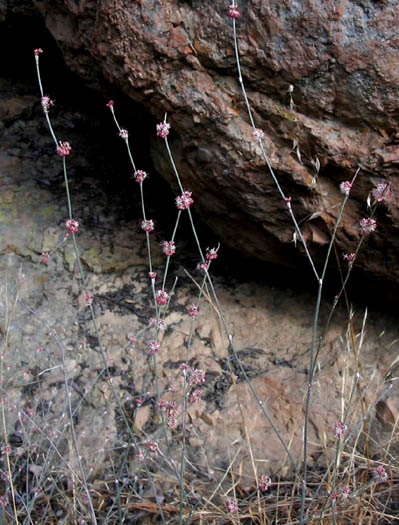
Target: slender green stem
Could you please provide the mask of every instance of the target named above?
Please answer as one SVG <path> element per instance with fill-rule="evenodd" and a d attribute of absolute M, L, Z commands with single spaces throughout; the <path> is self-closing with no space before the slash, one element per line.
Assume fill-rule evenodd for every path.
<path fill-rule="evenodd" d="M 233 337 L 228 328 L 228 326 L 211 278 L 207 269 L 205 269 L 205 275 L 211 289 L 223 327 L 228 338 L 230 346 L 241 372 L 262 412 L 272 428 L 283 447 L 292 465 L 293 471 L 297 474 L 297 468 L 293 457 L 275 424 L 265 407 L 263 401 L 261 401 L 246 372 L 239 358 L 233 341 Z M 190 208 L 187 209 L 191 227 L 197 246 L 202 263 L 206 261 L 202 251 L 198 235 L 194 223 Z M 170 161 L 181 191 L 184 191 L 176 165 L 174 161 L 173 156 L 166 137 L 165 143 L 169 156 Z"/>
<path fill-rule="evenodd" d="M 116 403 L 132 442 L 137 449 L 137 442 L 133 432 L 132 431 L 126 415 L 121 404 L 117 393 L 113 384 L 111 375 L 109 369 L 105 351 L 103 347 L 97 324 L 94 310 L 92 304 L 90 304 L 90 311 L 95 332 L 99 345 L 102 358 L 111 389 Z M 73 232 L 73 241 L 75 253 L 75 257 L 78 263 L 83 288 L 86 295 L 89 293 L 86 285 L 86 281 L 82 266 L 81 267 L 80 257 L 75 235 Z M 162 508 L 156 495 L 156 492 L 151 473 L 146 462 L 145 463 L 145 469 L 155 498 L 160 516 L 163 523 L 166 523 Z M 65 157 L 63 157 L 64 176 L 66 188 L 69 216 L 72 218 L 72 209 L 67 172 L 66 167 Z M 48 116 L 48 112 L 44 111 L 55 144 L 57 144 L 57 140 L 52 127 L 51 122 Z M 43 97 L 43 93 L 38 58 L 36 57 L 37 72 L 38 76 L 40 89 Z M 90 502 L 90 494 L 87 489 L 87 497 Z M 93 513 L 93 523 L 96 523 L 95 515 Z M 85 477 L 83 482 L 86 482 Z"/>

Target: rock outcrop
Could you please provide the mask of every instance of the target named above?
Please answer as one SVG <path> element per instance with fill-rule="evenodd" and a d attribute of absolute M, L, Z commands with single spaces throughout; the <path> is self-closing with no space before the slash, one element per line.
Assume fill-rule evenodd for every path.
<path fill-rule="evenodd" d="M 285 193 L 292 197 L 292 205 L 316 260 L 322 261 L 342 199 L 339 182 L 351 179 L 357 168 L 361 168 L 337 236 L 338 251 L 353 252 L 360 238 L 359 220 L 370 215 L 365 200 L 376 182 L 388 182 L 391 188 L 390 198 L 377 209 L 378 230 L 368 239 L 367 248 L 358 260 L 359 267 L 375 276 L 394 280 L 399 268 L 398 212 L 399 114 L 399 40 L 395 32 L 399 22 L 399 5 L 393 0 L 336 0 L 329 2 L 282 0 L 251 0 L 238 5 L 242 16 L 236 21 L 243 76 L 257 127 L 265 131 L 264 144 Z M 293 244 L 293 227 L 285 204 L 279 196 L 254 140 L 238 81 L 234 54 L 232 20 L 227 16 L 228 2 L 168 0 L 107 1 L 35 0 L 35 4 L 43 16 L 47 27 L 62 48 L 67 65 L 93 86 L 102 75 L 135 101 L 146 106 L 160 120 L 166 111 L 173 128 L 171 142 L 185 187 L 193 191 L 196 210 L 224 242 L 253 257 L 286 264 L 297 262 L 300 249 Z M 161 140 L 153 138 L 153 158 L 158 169 L 173 185 L 173 175 Z"/>

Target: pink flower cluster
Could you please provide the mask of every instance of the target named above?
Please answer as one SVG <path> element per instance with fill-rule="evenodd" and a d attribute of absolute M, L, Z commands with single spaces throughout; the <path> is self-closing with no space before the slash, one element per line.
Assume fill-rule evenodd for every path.
<path fill-rule="evenodd" d="M 229 513 L 233 514 L 238 512 L 238 506 L 236 498 L 227 498 L 226 501 L 226 506 Z"/>
<path fill-rule="evenodd" d="M 191 199 L 192 192 L 188 191 L 184 191 L 182 194 L 175 199 L 176 205 L 179 210 L 185 210 L 189 208 L 193 203 L 194 202 L 192 198 Z"/>
<path fill-rule="evenodd" d="M 210 262 L 208 261 L 206 261 L 202 263 L 198 266 L 204 271 L 207 271 L 209 267 Z"/>
<path fill-rule="evenodd" d="M 206 258 L 208 261 L 216 259 L 218 257 L 217 250 L 216 248 L 210 248 L 212 249 L 207 248 L 206 257 Z"/>
<path fill-rule="evenodd" d="M 267 491 L 270 487 L 271 483 L 271 479 L 270 477 L 262 474 L 259 480 L 258 487 L 261 491 Z"/>
<path fill-rule="evenodd" d="M 192 304 L 187 307 L 187 311 L 190 316 L 194 318 L 195 317 L 198 315 L 198 307 L 196 305 Z"/>
<path fill-rule="evenodd" d="M 156 300 L 159 305 L 164 305 L 168 303 L 170 299 L 170 294 L 163 289 L 162 290 L 158 290 L 156 293 Z"/>
<path fill-rule="evenodd" d="M 347 254 L 343 254 L 343 259 L 349 263 L 352 263 L 355 259 L 356 254 L 354 253 L 345 253 Z"/>
<path fill-rule="evenodd" d="M 194 404 L 197 403 L 198 403 L 201 401 L 201 397 L 202 391 L 199 389 L 195 389 L 191 394 L 189 398 L 189 401 Z"/>
<path fill-rule="evenodd" d="M 170 256 L 174 255 L 176 251 L 176 249 L 174 241 L 162 241 L 161 245 L 164 254 L 169 257 Z"/>
<path fill-rule="evenodd" d="M 377 227 L 377 223 L 375 219 L 371 218 L 362 218 L 360 222 L 360 229 L 362 233 L 362 234 L 367 235 L 375 231 Z"/>
<path fill-rule="evenodd" d="M 345 181 L 340 184 L 340 192 L 347 196 L 349 194 L 352 187 L 352 183 L 349 181 Z"/>
<path fill-rule="evenodd" d="M 122 139 L 127 140 L 128 138 L 128 130 L 126 129 L 122 129 L 121 127 L 119 134 L 119 135 Z"/>
<path fill-rule="evenodd" d="M 334 502 L 336 502 L 340 496 L 342 500 L 346 500 L 349 496 L 351 492 L 350 488 L 347 486 L 342 488 L 339 494 L 334 492 L 333 491 L 330 495 L 331 500 Z"/>
<path fill-rule="evenodd" d="M 390 191 L 389 185 L 386 183 L 378 183 L 376 187 L 372 190 L 372 195 L 375 201 L 377 202 L 381 202 L 385 200 L 389 197 L 391 192 Z"/>
<path fill-rule="evenodd" d="M 257 139 L 261 139 L 264 135 L 264 131 L 260 129 L 256 128 L 257 129 L 254 129 L 252 133 L 255 138 Z"/>
<path fill-rule="evenodd" d="M 380 482 L 381 481 L 385 481 L 388 479 L 388 475 L 385 469 L 382 465 L 381 465 L 377 467 L 375 471 L 376 475 Z"/>
<path fill-rule="evenodd" d="M 170 124 L 166 122 L 161 122 L 156 125 L 157 135 L 158 136 L 165 139 L 168 136 L 170 128 Z"/>
<path fill-rule="evenodd" d="M 79 222 L 73 219 L 68 219 L 65 224 L 67 230 L 71 233 L 77 233 L 79 229 Z"/>
<path fill-rule="evenodd" d="M 114 101 L 112 100 L 111 100 L 105 105 L 108 107 L 111 109 L 112 109 L 114 105 Z"/>
<path fill-rule="evenodd" d="M 146 440 L 143 445 L 151 452 L 156 456 L 157 456 L 158 452 L 158 445 L 156 442 L 148 440 Z"/>
<path fill-rule="evenodd" d="M 238 18 L 241 16 L 239 11 L 238 10 L 236 5 L 235 4 L 231 4 L 229 7 L 228 16 L 232 18 Z"/>
<path fill-rule="evenodd" d="M 93 294 L 91 293 L 87 293 L 85 296 L 85 301 L 87 306 L 91 306 L 93 302 Z"/>
<path fill-rule="evenodd" d="M 71 148 L 69 142 L 63 142 L 59 141 L 59 145 L 57 146 L 56 151 L 59 156 L 66 156 L 70 154 Z"/>
<path fill-rule="evenodd" d="M 148 352 L 150 355 L 154 355 L 155 354 L 160 350 L 160 346 L 159 343 L 153 340 L 151 340 L 148 344 Z"/>
<path fill-rule="evenodd" d="M 141 170 L 136 170 L 133 175 L 135 179 L 136 182 L 141 183 L 145 180 L 147 176 L 148 176 L 146 172 Z"/>
<path fill-rule="evenodd" d="M 341 498 L 345 500 L 346 499 L 348 498 L 351 492 L 351 491 L 350 487 L 346 486 L 341 489 Z"/>
<path fill-rule="evenodd" d="M 47 264 L 48 263 L 49 253 L 47 252 L 42 252 L 41 257 L 41 261 L 43 264 Z"/>
<path fill-rule="evenodd" d="M 50 99 L 51 98 L 47 96 L 43 96 L 41 99 L 41 103 L 43 110 L 43 111 L 47 113 L 52 105 L 54 105 L 54 101 Z"/>
<path fill-rule="evenodd" d="M 204 383 L 205 383 L 205 374 L 204 370 L 200 369 L 192 369 L 191 372 L 189 380 L 191 385 L 200 385 Z"/>
<path fill-rule="evenodd" d="M 157 320 L 156 318 L 151 318 L 149 322 L 149 325 L 152 326 L 157 326 L 157 328 L 161 331 L 162 331 L 166 330 L 167 326 L 167 324 L 165 320 L 161 319 Z"/>
<path fill-rule="evenodd" d="M 167 418 L 168 418 L 167 423 L 168 428 L 176 428 L 177 418 L 179 414 L 179 410 L 175 401 L 173 401 L 161 400 L 158 404 L 158 406 L 162 409 L 166 410 Z"/>
<path fill-rule="evenodd" d="M 35 57 L 39 57 L 39 53 L 40 54 L 44 51 L 40 48 L 36 48 L 38 49 L 34 49 L 34 53 Z"/>
<path fill-rule="evenodd" d="M 341 438 L 345 433 L 347 430 L 347 426 L 344 422 L 340 421 L 339 421 L 335 423 L 335 435 L 337 438 Z"/>
<path fill-rule="evenodd" d="M 153 220 L 149 219 L 151 220 L 143 220 L 141 223 L 141 227 L 145 232 L 150 233 L 153 231 L 154 231 L 154 224 Z"/>

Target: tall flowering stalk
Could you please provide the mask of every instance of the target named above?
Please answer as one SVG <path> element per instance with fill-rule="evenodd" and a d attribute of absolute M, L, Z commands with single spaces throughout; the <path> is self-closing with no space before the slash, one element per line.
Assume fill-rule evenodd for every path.
<path fill-rule="evenodd" d="M 307 463 L 308 433 L 310 410 L 312 399 L 312 392 L 313 380 L 322 343 L 339 298 L 344 290 L 352 268 L 351 263 L 341 289 L 333 305 L 323 333 L 319 336 L 319 321 L 320 307 L 324 280 L 332 249 L 335 242 L 337 232 L 350 191 L 358 174 L 359 168 L 352 180 L 341 183 L 340 188 L 345 197 L 342 204 L 329 244 L 322 271 L 319 273 L 316 268 L 291 206 L 291 197 L 286 196 L 275 174 L 263 144 L 263 132 L 256 127 L 247 94 L 242 75 L 236 26 L 237 19 L 240 15 L 237 5 L 233 3 L 229 8 L 228 13 L 232 20 L 235 55 L 239 82 L 247 110 L 250 123 L 253 129 L 253 134 L 259 145 L 264 160 L 270 174 L 284 202 L 285 202 L 294 225 L 295 231 L 301 242 L 317 282 L 318 290 L 313 319 L 312 338 L 310 357 L 309 376 L 305 406 L 305 419 L 303 429 L 303 466 L 301 508 L 301 524 L 305 518 L 305 505 L 307 478 Z M 350 262 L 354 260 L 365 236 L 376 230 L 376 220 L 371 216 L 360 221 L 360 229 L 362 236 L 355 253 L 350 254 Z M 386 195 L 389 195 L 389 190 L 386 184 L 379 184 L 372 194 L 377 203 Z"/>
<path fill-rule="evenodd" d="M 171 239 L 162 243 L 163 251 L 166 256 L 166 261 L 163 279 L 162 288 L 157 290 L 155 286 L 157 275 L 153 267 L 150 240 L 149 235 L 154 231 L 155 227 L 154 222 L 146 217 L 145 201 L 144 197 L 143 184 L 147 178 L 147 173 L 142 170 L 137 170 L 129 144 L 129 135 L 126 129 L 121 128 L 115 114 L 114 105 L 114 100 L 107 103 L 119 132 L 120 136 L 125 142 L 134 173 L 134 178 L 140 187 L 140 194 L 143 219 L 141 223 L 141 227 L 144 231 L 146 235 L 149 276 L 150 280 L 154 303 L 155 313 L 155 318 L 153 324 L 154 333 L 153 338 L 148 344 L 148 354 L 152 359 L 157 399 L 158 405 L 161 400 L 160 394 L 157 359 L 157 354 L 161 351 L 161 346 L 158 340 L 159 336 L 159 332 L 165 324 L 164 318 L 168 310 L 171 298 L 173 295 L 177 280 L 176 278 L 172 288 L 169 293 L 166 289 L 166 283 L 170 260 L 176 251 L 175 238 L 180 219 L 182 208 L 178 207 L 177 217 Z M 170 446 L 167 431 L 167 423 L 165 420 L 163 412 L 161 412 L 163 437 L 169 450 Z M 168 135 L 170 126 L 166 123 L 162 123 L 157 129 L 157 135 L 164 138 Z M 179 472 L 174 464 L 172 459 L 170 463 L 181 486 L 184 482 L 181 478 Z M 187 205 L 188 199 L 185 200 Z"/>
<path fill-rule="evenodd" d="M 56 152 L 62 159 L 69 218 L 66 222 L 66 227 L 69 233 L 72 237 L 76 260 L 78 264 L 83 289 L 86 297 L 90 297 L 91 295 L 87 287 L 87 281 L 81 263 L 76 237 L 79 227 L 79 223 L 73 218 L 72 211 L 72 205 L 69 187 L 69 181 L 67 172 L 66 159 L 72 150 L 69 142 L 58 141 L 53 128 L 49 115 L 49 111 L 54 102 L 47 96 L 44 96 L 39 64 L 39 56 L 44 51 L 40 48 L 34 50 L 35 59 L 38 82 L 41 95 L 41 102 L 44 114 L 55 146 Z M 71 403 L 71 399 L 64 361 L 64 354 L 62 351 L 62 358 L 64 373 L 64 379 L 68 409 L 71 427 L 72 440 L 81 476 L 81 480 L 87 499 L 93 524 L 97 523 L 96 517 L 91 496 L 84 471 L 78 447 L 74 424 L 74 416 Z M 105 371 L 108 378 L 112 393 L 132 443 L 137 447 L 136 439 L 114 386 L 109 369 L 109 361 L 102 343 L 93 307 L 92 300 L 88 302 L 94 329 L 99 345 Z M 149 481 L 156 499 L 156 491 L 153 483 L 153 479 L 146 462 L 145 467 Z M 162 522 L 166 524 L 162 509 L 157 499 L 158 508 Z M 121 133 L 127 143 L 127 136 Z"/>

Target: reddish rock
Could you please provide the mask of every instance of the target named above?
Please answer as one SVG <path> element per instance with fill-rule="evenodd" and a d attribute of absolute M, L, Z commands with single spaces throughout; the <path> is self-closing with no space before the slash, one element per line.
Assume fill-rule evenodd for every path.
<path fill-rule="evenodd" d="M 236 21 L 243 74 L 256 126 L 265 131 L 264 144 L 284 192 L 292 197 L 292 205 L 316 260 L 322 260 L 342 199 L 338 183 L 352 178 L 357 168 L 361 169 L 337 237 L 338 252 L 353 252 L 360 238 L 359 220 L 369 214 L 366 204 L 367 196 L 377 181 L 388 181 L 392 189 L 391 198 L 377 209 L 378 230 L 369 239 L 364 256 L 359 257 L 358 266 L 378 276 L 394 279 L 399 269 L 398 210 L 398 181 L 399 143 L 397 133 L 399 102 L 399 5 L 393 0 L 371 0 L 322 2 L 289 0 L 252 0 L 238 5 L 242 16 Z M 47 26 L 61 47 L 68 66 L 92 84 L 100 73 L 134 100 L 143 104 L 161 120 L 167 111 L 173 130 L 171 143 L 185 187 L 193 191 L 196 210 L 224 241 L 247 254 L 264 260 L 293 263 L 299 250 L 292 241 L 293 229 L 285 204 L 279 196 L 254 140 L 237 78 L 233 42 L 232 21 L 227 15 L 228 3 L 173 0 L 101 1 L 37 0 L 35 4 L 44 17 Z M 162 140 L 153 138 L 153 154 L 156 167 L 172 183 L 173 178 Z M 318 161 L 321 166 L 317 176 L 314 166 Z M 289 89 L 293 85 L 291 103 Z"/>

